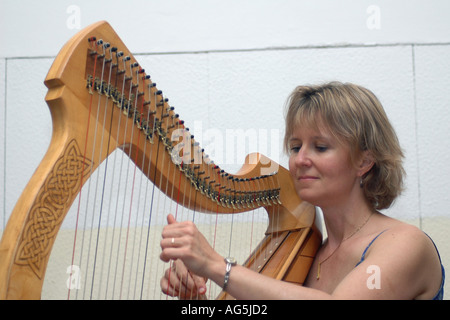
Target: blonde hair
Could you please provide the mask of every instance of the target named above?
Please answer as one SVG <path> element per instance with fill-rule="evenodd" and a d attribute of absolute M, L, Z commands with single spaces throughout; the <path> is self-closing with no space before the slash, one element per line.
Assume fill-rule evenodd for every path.
<path fill-rule="evenodd" d="M 288 99 L 286 117 L 286 128 L 284 140 L 285 151 L 289 151 L 289 140 L 293 133 L 295 127 L 302 126 L 311 126 L 317 129 L 323 126 L 341 142 L 346 143 L 350 146 L 352 161 L 364 151 L 368 151 L 374 159 L 374 165 L 362 178 L 362 187 L 365 196 L 374 209 L 380 210 L 390 207 L 393 202 L 403 189 L 403 177 L 405 173 L 402 165 L 403 153 L 396 134 L 380 102 L 372 92 L 360 86 L 352 84 L 336 82 L 332 82 L 321 85 L 311 86 L 300 86 L 295 89 Z"/>

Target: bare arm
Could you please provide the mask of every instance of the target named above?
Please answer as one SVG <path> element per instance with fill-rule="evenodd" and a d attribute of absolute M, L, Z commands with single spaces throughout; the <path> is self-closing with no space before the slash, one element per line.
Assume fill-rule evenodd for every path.
<path fill-rule="evenodd" d="M 436 264 L 436 254 L 432 244 L 420 230 L 409 226 L 392 229 L 386 232 L 379 238 L 368 253 L 364 262 L 350 272 L 339 284 L 331 294 L 318 290 L 280 281 L 261 275 L 242 266 L 236 266 L 231 269 L 227 293 L 238 299 L 254 299 L 258 300 L 285 299 L 396 299 L 413 299 L 434 291 L 428 283 L 435 283 L 427 270 L 439 271 Z M 166 261 L 173 259 L 181 259 L 190 271 L 199 276 L 209 278 L 220 286 L 223 285 L 226 264 L 222 256 L 214 251 L 192 223 L 185 222 L 179 223 L 169 216 L 169 225 L 164 229 L 163 234 L 161 260 Z M 371 276 L 376 276 L 367 272 L 369 266 L 375 266 L 374 272 L 379 272 L 380 287 L 368 285 Z"/>
<path fill-rule="evenodd" d="M 197 281 L 190 282 L 190 287 L 194 290 L 200 290 L 204 293 L 204 282 L 198 280 L 201 276 L 212 280 L 222 287 L 224 279 L 226 266 L 225 259 L 212 249 L 203 236 L 191 222 L 176 222 L 173 216 L 169 215 L 168 218 L 169 225 L 163 231 L 161 245 L 162 248 L 161 259 L 166 262 L 179 259 L 185 264 L 192 274 L 199 275 L 194 277 Z M 280 299 L 330 299 L 331 296 L 318 290 L 306 288 L 280 281 L 261 275 L 242 266 L 234 266 L 230 273 L 230 279 L 227 290 L 232 296 L 238 299 L 263 299 L 267 300 Z M 164 292 L 172 292 L 168 285 L 168 281 L 177 283 L 174 287 L 178 285 L 178 280 L 184 276 L 177 277 L 175 271 L 170 280 L 167 272 L 161 281 L 161 285 Z M 266 289 L 271 287 L 271 291 Z"/>
<path fill-rule="evenodd" d="M 331 299 L 332 296 L 324 292 L 273 279 L 250 270 L 242 266 L 238 265 L 233 267 L 230 273 L 230 279 L 227 287 L 227 291 L 230 295 L 239 300 L 251 299 L 258 300 L 274 300 L 278 299 L 285 300 L 308 300 Z M 225 263 L 218 263 L 212 270 L 210 279 L 221 285 L 223 282 L 225 271 Z"/>

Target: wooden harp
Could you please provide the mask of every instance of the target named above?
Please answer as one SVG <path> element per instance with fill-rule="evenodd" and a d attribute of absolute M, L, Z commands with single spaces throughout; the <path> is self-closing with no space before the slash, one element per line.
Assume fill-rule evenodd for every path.
<path fill-rule="evenodd" d="M 40 299 L 48 262 L 56 237 L 71 205 L 82 197 L 81 191 L 86 182 L 115 149 L 121 149 L 156 188 L 178 203 L 194 211 L 216 214 L 234 214 L 264 207 L 268 217 L 268 226 L 263 239 L 245 263 L 246 266 L 273 278 L 300 284 L 305 280 L 317 249 L 321 242 L 321 234 L 316 224 L 314 207 L 298 198 L 287 170 L 261 154 L 251 155 L 236 175 L 224 172 L 204 155 L 203 151 L 160 91 L 141 67 L 108 23 L 98 22 L 81 31 L 68 41 L 57 56 L 45 80 L 48 91 L 46 98 L 52 116 L 53 134 L 48 151 L 18 200 L 3 234 L 0 246 L 0 299 Z M 220 294 L 219 299 L 232 299 L 227 294 Z"/>

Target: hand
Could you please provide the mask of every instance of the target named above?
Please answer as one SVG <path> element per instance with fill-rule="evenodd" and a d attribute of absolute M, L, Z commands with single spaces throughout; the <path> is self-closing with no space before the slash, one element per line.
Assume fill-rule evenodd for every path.
<path fill-rule="evenodd" d="M 167 218 L 168 225 L 163 228 L 161 244 L 162 251 L 160 257 L 163 261 L 167 262 L 171 260 L 181 260 L 188 270 L 192 273 L 201 277 L 210 278 L 211 266 L 215 263 L 223 263 L 223 258 L 210 246 L 208 242 L 193 223 L 189 221 L 181 222 L 177 222 L 171 213 Z"/>
<path fill-rule="evenodd" d="M 173 297 L 177 297 L 180 299 L 193 299 L 202 300 L 206 299 L 205 292 L 206 294 L 206 283 L 207 279 L 192 274 L 186 267 L 181 260 L 176 260 L 171 263 L 171 267 L 165 271 L 165 275 L 161 279 L 160 283 L 162 291 L 166 294 Z"/>

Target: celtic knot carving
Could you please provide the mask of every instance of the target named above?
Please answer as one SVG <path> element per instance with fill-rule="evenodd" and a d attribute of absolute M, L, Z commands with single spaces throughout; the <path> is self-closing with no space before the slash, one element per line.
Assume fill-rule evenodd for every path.
<path fill-rule="evenodd" d="M 43 277 L 45 262 L 51 250 L 52 244 L 61 224 L 70 205 L 80 190 L 80 184 L 84 176 L 90 171 L 91 161 L 83 157 L 75 140 L 72 140 L 65 149 L 64 153 L 56 162 L 51 172 L 47 177 L 37 196 L 31 209 L 23 232 L 15 262 L 16 264 L 29 266 L 39 278 Z"/>

